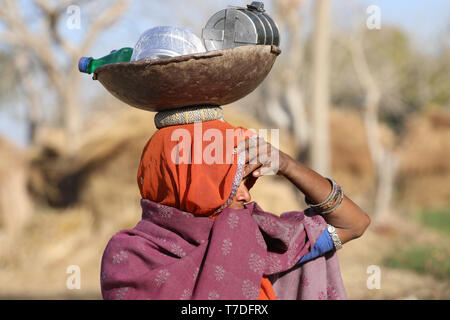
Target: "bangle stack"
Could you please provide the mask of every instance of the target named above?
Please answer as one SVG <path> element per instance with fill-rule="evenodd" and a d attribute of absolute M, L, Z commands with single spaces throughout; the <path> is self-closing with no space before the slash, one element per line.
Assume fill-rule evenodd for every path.
<path fill-rule="evenodd" d="M 322 203 L 316 204 L 312 204 L 306 196 L 305 201 L 307 205 L 311 207 L 314 211 L 320 214 L 328 214 L 336 210 L 342 202 L 344 197 L 344 194 L 341 186 L 332 179 L 326 178 L 332 185 L 332 190 L 327 198 Z"/>

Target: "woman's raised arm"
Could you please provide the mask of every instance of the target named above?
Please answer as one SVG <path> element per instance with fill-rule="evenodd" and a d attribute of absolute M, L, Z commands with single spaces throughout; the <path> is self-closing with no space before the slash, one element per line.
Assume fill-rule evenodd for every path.
<path fill-rule="evenodd" d="M 335 227 L 338 235 L 342 243 L 344 243 L 361 236 L 370 224 L 370 217 L 350 199 L 344 195 L 343 201 L 336 210 L 328 214 L 324 214 L 323 216 L 327 223 Z M 279 173 L 283 175 L 297 187 L 313 203 L 320 203 L 326 199 L 332 190 L 329 180 L 298 162 L 289 157 L 286 167 L 281 172 L 281 167 Z"/>
<path fill-rule="evenodd" d="M 303 165 L 261 138 L 257 140 L 259 145 L 243 142 L 237 147 L 236 152 L 247 151 L 246 160 L 248 164 L 245 169 L 244 176 L 251 174 L 256 177 L 264 174 L 264 172 L 271 172 L 285 177 L 291 182 L 313 203 L 320 203 L 326 199 L 332 190 L 332 186 L 330 181 L 311 169 Z M 370 224 L 370 217 L 350 199 L 344 195 L 342 202 L 332 213 L 322 215 L 329 225 L 334 226 L 339 237 L 342 243 L 344 243 L 361 236 Z"/>

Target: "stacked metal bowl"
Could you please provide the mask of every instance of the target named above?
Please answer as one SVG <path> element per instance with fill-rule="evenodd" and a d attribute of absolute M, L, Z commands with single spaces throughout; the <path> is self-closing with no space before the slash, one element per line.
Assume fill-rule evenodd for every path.
<path fill-rule="evenodd" d="M 203 30 L 202 41 L 183 29 L 171 27 L 159 27 L 146 31 L 140 38 L 134 50 L 131 62 L 117 63 L 101 66 L 94 71 L 93 80 L 99 80 L 110 93 L 120 100 L 134 107 L 150 111 L 161 111 L 191 106 L 210 105 L 222 106 L 237 101 L 255 90 L 268 75 L 277 57 L 281 52 L 279 48 L 279 31 L 275 23 L 264 11 L 262 2 L 254 2 L 246 8 L 232 7 L 219 11 L 210 18 Z"/>

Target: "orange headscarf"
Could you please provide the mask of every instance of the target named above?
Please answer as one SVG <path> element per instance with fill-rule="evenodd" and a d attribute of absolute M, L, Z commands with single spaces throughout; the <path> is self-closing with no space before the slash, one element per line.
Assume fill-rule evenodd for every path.
<path fill-rule="evenodd" d="M 224 121 L 218 120 L 199 123 L 166 127 L 158 130 L 147 143 L 142 154 L 137 178 L 142 198 L 148 199 L 156 202 L 198 215 L 210 216 L 219 212 L 230 203 L 242 179 L 243 163 L 239 161 L 240 155 L 233 154 L 233 150 L 241 140 L 255 135 L 255 133 L 242 127 L 235 127 Z"/>

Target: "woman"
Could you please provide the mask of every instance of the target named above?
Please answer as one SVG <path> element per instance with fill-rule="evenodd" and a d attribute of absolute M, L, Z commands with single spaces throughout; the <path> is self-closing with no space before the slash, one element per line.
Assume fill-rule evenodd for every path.
<path fill-rule="evenodd" d="M 339 186 L 322 177 L 243 128 L 236 128 L 221 119 L 197 123 L 163 127 L 155 133 L 144 148 L 138 173 L 138 183 L 142 198 L 142 219 L 135 228 L 118 232 L 109 242 L 103 256 L 101 277 L 102 295 L 106 299 L 343 299 L 345 295 L 335 251 L 323 244 L 332 242 L 326 227 L 326 221 L 335 227 L 337 236 L 343 244 L 362 235 L 370 220 L 364 212 L 343 194 Z M 285 213 L 279 217 L 263 211 L 255 202 L 251 202 L 249 190 L 263 172 L 272 171 L 284 176 L 301 190 L 311 203 L 318 203 L 330 196 L 326 204 L 334 211 L 323 217 L 309 209 L 304 212 L 293 211 Z M 316 211 L 327 209 L 323 205 L 314 207 Z M 205 161 L 191 161 L 200 155 Z M 204 140 L 211 141 L 214 136 L 214 143 L 198 143 Z M 261 153 L 262 147 L 267 147 L 270 152 Z M 277 153 L 279 161 L 270 161 Z M 232 137 L 230 150 L 230 131 Z"/>

